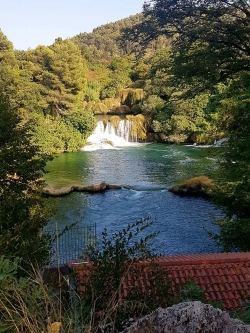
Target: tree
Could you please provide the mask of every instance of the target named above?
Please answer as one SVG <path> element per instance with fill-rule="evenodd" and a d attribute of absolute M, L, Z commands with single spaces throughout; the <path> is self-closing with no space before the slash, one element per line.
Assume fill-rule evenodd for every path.
<path fill-rule="evenodd" d="M 144 21 L 131 31 L 131 38 L 142 38 L 146 45 L 160 35 L 165 35 L 172 39 L 171 48 L 171 65 L 164 66 L 167 74 L 173 76 L 172 85 L 181 92 L 181 98 L 189 99 L 207 92 L 208 101 L 206 110 L 211 110 L 212 105 L 216 108 L 214 114 L 220 124 L 220 129 L 229 139 L 222 158 L 226 162 L 221 165 L 221 176 L 218 182 L 218 191 L 217 202 L 224 205 L 226 218 L 218 222 L 220 229 L 220 233 L 217 238 L 227 251 L 236 248 L 243 250 L 249 250 L 250 218 L 249 206 L 250 202 L 249 165 L 249 134 L 250 122 L 249 111 L 250 89 L 250 77 L 249 73 L 250 65 L 250 1 L 233 0 L 152 0 L 144 3 Z M 196 115 L 202 116 L 200 112 Z"/>
<path fill-rule="evenodd" d="M 102 99 L 107 98 L 111 98 L 115 97 L 120 88 L 126 87 L 126 86 L 131 83 L 130 75 L 132 71 L 133 59 L 132 59 L 128 57 L 119 57 L 117 56 L 113 58 L 108 67 L 110 71 L 108 77 L 106 85 L 104 87 L 101 92 L 101 97 Z"/>
<path fill-rule="evenodd" d="M 46 163 L 46 158 L 39 155 L 37 147 L 31 144 L 30 129 L 30 125 L 28 122 L 23 125 L 16 111 L 11 108 L 6 98 L 0 97 L 0 116 L 1 120 L 0 127 L 0 226 L 0 253 L 11 259 L 18 256 L 21 260 L 22 267 L 28 267 L 30 263 L 41 265 L 48 259 L 48 255 L 49 245 L 47 236 L 42 233 L 42 229 L 47 223 L 49 214 L 44 201 L 41 195 L 41 191 L 43 184 L 42 176 L 44 167 Z"/>
<path fill-rule="evenodd" d="M 189 80 L 192 84 L 196 83 L 196 88 L 202 83 L 208 87 L 229 77 L 241 71 L 248 71 L 250 66 L 249 62 L 250 50 L 250 12 L 249 1 L 213 0 L 163 0 L 154 0 L 145 2 L 143 12 L 146 23 L 137 26 L 137 35 L 142 35 L 147 42 L 163 34 L 173 38 L 172 46 L 174 54 L 174 70 L 175 78 Z"/>
<path fill-rule="evenodd" d="M 94 116 L 93 112 L 90 110 L 81 110 L 83 111 L 74 112 L 64 118 L 67 124 L 68 121 L 74 128 L 76 130 L 81 134 L 83 139 L 86 140 L 89 136 L 94 130 L 96 126 L 96 119 Z"/>
<path fill-rule="evenodd" d="M 23 103 L 22 99 L 25 88 L 24 88 L 29 81 L 20 75 L 20 70 L 18 62 L 15 56 L 14 50 L 12 44 L 2 32 L 0 29 L 0 89 L 2 96 L 7 97 L 12 107 L 20 107 Z M 27 96 L 28 91 L 26 91 Z"/>
<path fill-rule="evenodd" d="M 212 114 L 216 111 L 207 107 L 210 97 L 210 93 L 201 93 L 192 98 L 187 98 L 187 85 L 181 88 L 174 80 L 175 77 L 171 73 L 172 67 L 171 48 L 166 48 L 156 51 L 148 61 L 151 66 L 145 90 L 148 96 L 143 102 L 143 114 L 150 115 L 151 125 L 154 131 L 164 133 L 165 140 L 172 142 L 181 142 L 190 141 L 202 143 L 212 143 L 216 138 L 216 132 L 212 126 Z"/>
<path fill-rule="evenodd" d="M 59 37 L 51 47 L 39 46 L 34 50 L 30 50 L 27 58 L 33 65 L 31 69 L 32 71 L 32 80 L 38 85 L 41 98 L 40 105 L 42 107 L 44 114 L 55 116 L 69 113 L 74 109 L 81 106 L 86 82 L 86 65 L 84 59 L 81 54 L 80 50 L 72 41 L 68 40 L 64 41 Z"/>
<path fill-rule="evenodd" d="M 220 179 L 218 183 L 218 190 L 215 196 L 215 200 L 225 208 L 225 218 L 216 222 L 220 228 L 220 234 L 215 237 L 219 242 L 228 251 L 236 249 L 240 249 L 243 251 L 250 251 L 249 239 L 250 233 L 250 181 L 249 183 L 250 175 L 249 167 L 250 165 L 250 147 L 249 143 L 250 123 L 250 116 L 249 111 L 250 105 L 249 101 L 250 93 L 250 87 L 248 79 L 246 83 L 241 76 L 240 82 L 234 81 L 225 91 L 221 100 L 221 112 L 226 118 L 225 123 L 227 127 L 227 132 L 230 133 L 226 148 L 223 155 L 224 163 L 221 164 L 221 171 L 219 175 Z"/>

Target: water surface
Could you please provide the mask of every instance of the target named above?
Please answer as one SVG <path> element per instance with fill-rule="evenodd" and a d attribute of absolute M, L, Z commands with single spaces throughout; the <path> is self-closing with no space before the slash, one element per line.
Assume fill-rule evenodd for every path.
<path fill-rule="evenodd" d="M 110 190 L 102 193 L 73 193 L 68 196 L 50 199 L 55 204 L 56 210 L 50 221 L 51 225 L 56 223 L 61 227 L 77 221 L 79 225 L 90 225 L 96 223 L 98 236 L 105 226 L 110 232 L 114 232 L 139 219 L 149 216 L 154 223 L 149 232 L 157 231 L 161 233 L 156 237 L 157 251 L 166 254 L 201 253 L 215 252 L 219 250 L 212 239 L 208 235 L 207 231 L 218 232 L 212 222 L 215 216 L 221 215 L 221 211 L 208 201 L 198 198 L 179 197 L 169 192 L 168 188 L 191 177 L 202 175 L 215 177 L 219 164 L 214 156 L 214 149 L 174 145 L 154 144 L 143 144 L 138 147 L 124 147 L 120 149 L 109 149 L 63 154 L 48 164 L 47 168 L 49 172 L 46 176 L 47 182 L 56 188 L 72 185 L 85 185 L 98 184 L 104 181 L 110 184 L 123 185 L 130 185 L 131 189 Z"/>

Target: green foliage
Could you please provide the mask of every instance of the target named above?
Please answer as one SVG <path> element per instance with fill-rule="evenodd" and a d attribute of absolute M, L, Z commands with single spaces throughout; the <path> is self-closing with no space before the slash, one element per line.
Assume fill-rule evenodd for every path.
<path fill-rule="evenodd" d="M 200 93 L 192 98 L 187 99 L 187 92 L 188 86 L 182 87 L 176 84 L 173 74 L 172 56 L 170 46 L 166 49 L 157 51 L 146 61 L 151 66 L 146 83 L 145 89 L 147 96 L 143 101 L 143 114 L 150 116 L 150 127 L 156 132 L 162 133 L 168 142 L 178 142 L 192 141 L 202 143 L 213 142 L 215 138 L 216 126 L 211 124 L 214 119 L 210 116 L 216 112 L 208 106 L 210 97 L 210 93 Z"/>
<path fill-rule="evenodd" d="M 100 83 L 96 81 L 91 81 L 89 82 L 88 82 L 86 87 L 84 91 L 84 97 L 83 97 L 86 102 L 94 101 L 95 102 L 99 100 L 101 87 Z"/>
<path fill-rule="evenodd" d="M 113 58 L 108 67 L 110 71 L 110 72 L 108 76 L 107 81 L 101 91 L 101 99 L 108 98 L 115 98 L 119 90 L 130 83 L 131 83 L 130 75 L 131 73 L 131 69 L 133 64 L 133 60 L 128 57 L 119 57 L 117 56 Z"/>
<path fill-rule="evenodd" d="M 141 105 L 145 97 L 144 87 L 147 79 L 150 78 L 151 83 L 148 89 L 149 95 L 155 95 L 160 94 L 160 87 L 165 87 L 165 91 L 173 89 L 168 84 L 169 79 L 159 80 L 159 83 L 155 78 L 158 67 L 156 66 L 166 64 L 169 59 L 170 47 L 168 40 L 164 37 L 160 37 L 155 41 L 151 43 L 147 50 L 147 57 L 136 60 L 137 55 L 141 52 L 142 48 L 137 41 L 131 44 L 132 48 L 126 48 L 124 56 L 124 45 L 129 44 L 126 37 L 119 45 L 118 43 L 123 29 L 132 28 L 136 24 L 141 23 L 141 14 L 127 19 L 99 27 L 90 34 L 81 34 L 73 38 L 82 51 L 87 60 L 89 68 L 88 79 L 88 87 L 96 87 L 96 93 L 95 95 L 92 88 L 87 88 L 88 93 L 85 95 L 85 99 L 88 103 L 88 107 L 93 107 L 94 112 L 98 114 L 105 113 L 111 110 L 115 114 L 120 114 L 120 107 L 108 103 L 116 97 L 120 99 L 121 103 L 129 107 L 128 111 L 137 114 L 142 112 Z M 111 49 L 108 39 L 112 39 L 114 44 Z M 96 96 L 100 96 L 101 100 L 99 103 Z M 153 56 L 156 49 L 158 54 Z M 98 81 L 98 87 L 96 86 Z"/>
<path fill-rule="evenodd" d="M 155 95 L 149 95 L 143 102 L 142 108 L 143 114 L 147 115 L 145 116 L 150 116 L 151 118 L 156 114 L 160 113 L 164 108 L 165 104 L 164 100 L 162 100 L 159 96 Z"/>
<path fill-rule="evenodd" d="M 28 263 L 30 259 L 36 260 L 39 265 L 48 259 L 49 244 L 49 240 L 47 236 L 42 234 L 42 229 L 47 223 L 49 212 L 45 204 L 45 200 L 40 196 L 43 185 L 42 176 L 46 161 L 45 156 L 39 155 L 38 149 L 33 145 L 29 134 L 30 128 L 30 124 L 26 123 L 22 125 L 20 119 L 15 111 L 11 109 L 7 101 L 2 98 L 0 100 L 0 116 L 1 120 L 0 133 L 0 177 L 1 181 L 0 188 L 0 252 L 8 258 L 18 257 L 22 260 L 20 265 L 24 266 Z"/>
<path fill-rule="evenodd" d="M 249 325 L 250 323 L 250 305 L 249 296 L 248 299 L 243 303 L 241 308 L 231 313 L 230 312 L 230 317 L 235 318 L 233 319 L 238 319 L 244 322 L 244 323 Z"/>
<path fill-rule="evenodd" d="M 213 0 L 201 1 L 170 1 L 155 0 L 145 3 L 143 12 L 147 25 L 147 31 L 144 24 L 137 26 L 134 34 L 134 38 L 139 38 L 143 33 L 144 41 L 153 40 L 162 34 L 173 37 L 175 40 L 173 44 L 174 56 L 174 75 L 181 80 L 189 80 L 196 88 L 200 84 L 213 83 L 224 80 L 225 78 L 242 70 L 248 70 L 249 44 L 249 3 L 242 1 L 216 1 L 216 4 Z"/>
<path fill-rule="evenodd" d="M 33 79 L 40 88 L 40 92 L 43 102 L 43 112 L 54 116 L 67 113 L 77 106 L 79 106 L 83 95 L 83 90 L 85 86 L 86 65 L 79 49 L 72 41 L 68 40 L 63 41 L 62 39 L 58 38 L 53 45 L 49 47 L 39 46 L 34 50 L 29 51 L 28 56 L 29 56 L 28 60 L 33 62 L 32 75 Z"/>
<path fill-rule="evenodd" d="M 40 114 L 34 114 L 29 117 L 32 119 L 32 142 L 37 146 L 38 146 L 41 153 L 50 154 L 75 151 L 84 146 L 87 138 L 93 131 L 96 125 L 96 121 L 91 111 L 87 110 L 84 110 L 75 112 L 68 115 L 55 117 L 39 115 Z"/>
<path fill-rule="evenodd" d="M 88 106 L 88 108 L 89 106 L 92 110 L 93 108 L 94 114 L 106 114 L 109 110 L 106 104 L 102 102 L 98 102 L 94 103 L 89 103 Z"/>
<path fill-rule="evenodd" d="M 205 294 L 204 290 L 196 285 L 194 281 L 190 280 L 191 281 L 186 281 L 181 291 L 181 299 L 183 302 L 198 301 L 205 303 Z"/>
<path fill-rule="evenodd" d="M 218 181 L 218 193 L 215 197 L 216 202 L 224 206 L 226 216 L 224 220 L 218 222 L 220 233 L 218 237 L 219 242 L 228 250 L 236 248 L 243 250 L 249 250 L 248 238 L 250 213 L 249 208 L 249 100 L 250 96 L 249 83 L 249 46 L 250 26 L 249 3 L 244 1 L 190 1 L 154 0 L 145 2 L 143 10 L 143 20 L 138 25 L 124 31 L 134 43 L 137 40 L 143 41 L 145 50 L 149 47 L 150 43 L 164 34 L 170 42 L 165 49 L 155 52 L 148 61 L 152 69 L 148 72 L 146 89 L 148 96 L 155 95 L 162 97 L 166 102 L 165 107 L 152 114 L 152 128 L 159 133 L 163 133 L 166 141 L 180 142 L 190 140 L 200 143 L 211 143 L 215 140 L 224 136 L 229 138 L 222 157 L 220 181 Z"/>
<path fill-rule="evenodd" d="M 249 242 L 250 232 L 250 219 L 238 218 L 226 218 L 217 220 L 213 223 L 218 226 L 219 226 L 220 232 L 218 235 L 212 235 L 216 242 L 217 241 L 218 245 L 222 246 L 224 250 L 228 252 L 237 250 L 246 251 L 250 250 Z"/>
<path fill-rule="evenodd" d="M 2 56 L 0 73 L 1 83 L 0 85 L 2 96 L 8 98 L 10 107 L 15 108 L 19 113 L 24 123 L 31 120 L 32 126 L 31 130 L 33 137 L 33 142 L 41 148 L 41 152 L 50 154 L 67 151 L 73 151 L 84 145 L 86 138 L 92 131 L 94 127 L 94 120 L 90 111 L 83 112 L 82 101 L 86 84 L 86 78 L 87 72 L 86 63 L 78 47 L 71 41 L 58 38 L 51 47 L 39 46 L 35 50 L 21 51 L 14 52 L 12 45 L 1 32 L 0 37 L 2 48 Z"/>
<path fill-rule="evenodd" d="M 10 106 L 13 108 L 19 109 L 25 112 L 27 108 L 27 110 L 38 109 L 39 100 L 37 95 L 36 86 L 31 81 L 27 63 L 23 64 L 23 69 L 20 68 L 18 60 L 11 44 L 0 30 L 0 59 L 1 63 L 0 70 L 0 86 L 1 96 L 8 99 Z"/>
<path fill-rule="evenodd" d="M 133 81 L 142 80 L 144 80 L 148 78 L 149 73 L 150 69 L 150 65 L 147 63 L 142 59 L 138 61 L 133 68 L 132 77 Z"/>
<path fill-rule="evenodd" d="M 249 193 L 250 189 L 249 184 L 249 165 L 250 161 L 249 156 L 250 149 L 249 142 L 249 132 L 250 128 L 249 113 L 249 83 L 245 83 L 245 74 L 244 77 L 240 77 L 240 81 L 234 81 L 224 92 L 223 98 L 220 106 L 225 128 L 229 139 L 224 148 L 224 153 L 221 157 L 225 163 L 221 163 L 221 170 L 217 187 L 217 192 L 214 197 L 215 202 L 223 206 L 225 213 L 225 219 L 216 222 L 220 228 L 220 233 L 216 239 L 222 244 L 225 249 L 229 250 L 237 248 L 243 251 L 249 251 L 250 212 L 249 208 L 250 198 Z"/>
<path fill-rule="evenodd" d="M 218 301 L 206 300 L 205 295 L 205 291 L 201 288 L 192 280 L 187 280 L 181 288 L 180 297 L 181 302 L 186 302 L 199 301 L 204 303 L 208 303 L 214 307 L 216 308 L 223 309 L 223 303 L 220 301 Z"/>
<path fill-rule="evenodd" d="M 84 109 L 86 110 L 79 111 L 72 113 L 69 115 L 65 116 L 65 119 L 66 123 L 70 123 L 73 125 L 74 129 L 81 133 L 82 137 L 86 140 L 91 133 L 92 133 L 96 126 L 96 120 L 92 111 L 88 110 Z"/>
<path fill-rule="evenodd" d="M 81 50 L 83 55 L 92 66 L 97 63 L 104 62 L 109 62 L 114 55 L 121 56 L 132 53 L 138 52 L 141 46 L 136 43 L 132 44 L 127 38 L 123 43 L 120 43 L 120 38 L 121 30 L 125 28 L 134 26 L 134 25 L 139 23 L 142 19 L 142 14 L 137 14 L 124 19 L 120 20 L 116 22 L 103 25 L 94 29 L 92 33 L 80 33 L 71 39 L 78 45 Z"/>
<path fill-rule="evenodd" d="M 121 329 L 123 320 L 127 321 L 131 316 L 145 313 L 145 308 L 147 312 L 160 302 L 159 296 L 165 303 L 167 298 L 169 301 L 173 295 L 171 292 L 171 284 L 167 278 L 162 279 L 163 273 L 161 269 L 154 264 L 152 250 L 152 242 L 156 234 L 152 233 L 144 237 L 139 236 L 153 223 L 147 218 L 138 221 L 117 232 L 110 236 L 108 234 L 107 229 L 104 229 L 101 240 L 98 240 L 89 245 L 83 257 L 88 257 L 91 263 L 90 274 L 87 282 L 84 286 L 85 290 L 82 296 L 88 306 L 89 304 L 94 312 L 93 322 L 97 324 L 105 320 L 113 323 L 114 327 Z M 131 289 L 128 294 L 121 303 L 121 289 L 123 281 L 129 275 L 137 279 L 144 269 L 138 264 L 147 258 L 147 263 L 152 276 L 152 289 Z M 144 281 L 145 284 L 149 282 Z"/>
<path fill-rule="evenodd" d="M 38 148 L 41 153 L 46 154 L 53 154 L 65 152 L 71 152 L 77 150 L 84 145 L 85 141 L 82 135 L 73 125 L 70 121 L 66 122 L 63 118 L 59 117 L 53 118 L 49 116 L 45 117 L 41 115 L 37 115 L 32 116 L 32 127 L 31 131 L 32 135 L 32 141 Z"/>
<path fill-rule="evenodd" d="M 8 283 L 10 283 L 13 277 L 17 272 L 18 258 L 14 258 L 13 262 L 12 262 L 3 255 L 1 255 L 0 258 L 0 283 L 1 289 L 3 289 L 5 284 Z"/>

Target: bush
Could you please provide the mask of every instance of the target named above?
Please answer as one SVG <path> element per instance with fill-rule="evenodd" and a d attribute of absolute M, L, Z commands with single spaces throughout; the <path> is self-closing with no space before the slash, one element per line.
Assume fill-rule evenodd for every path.
<path fill-rule="evenodd" d="M 139 236 L 147 228 L 152 225 L 152 221 L 147 218 L 138 221 L 117 232 L 110 236 L 108 234 L 107 229 L 104 229 L 101 239 L 89 245 L 84 254 L 84 258 L 88 257 L 91 263 L 88 273 L 89 275 L 85 284 L 83 285 L 84 291 L 81 296 L 87 306 L 92 309 L 92 318 L 85 318 L 91 321 L 91 326 L 111 326 L 113 331 L 122 330 L 129 322 L 130 318 L 137 318 L 149 312 L 159 306 L 166 306 L 174 303 L 177 299 L 172 290 L 172 284 L 165 269 L 160 268 L 157 264 L 157 257 L 152 250 L 152 243 L 156 234 L 155 232 L 144 237 Z M 127 286 L 126 291 L 126 295 L 123 294 L 124 290 L 124 283 L 128 285 L 128 281 L 131 281 L 132 287 Z M 134 287 L 132 281 L 141 281 L 140 286 Z M 150 279 L 150 288 L 147 287 Z"/>

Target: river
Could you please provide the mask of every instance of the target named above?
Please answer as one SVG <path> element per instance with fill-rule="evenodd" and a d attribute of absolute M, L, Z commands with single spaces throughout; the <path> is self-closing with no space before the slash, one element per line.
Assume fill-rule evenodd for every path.
<path fill-rule="evenodd" d="M 79 226 L 90 225 L 96 223 L 98 237 L 106 226 L 111 234 L 112 233 L 142 218 L 149 217 L 154 223 L 147 232 L 159 232 L 155 239 L 156 251 L 163 254 L 205 253 L 218 252 L 219 249 L 210 237 L 207 232 L 217 232 L 217 228 L 212 223 L 216 216 L 221 216 L 221 211 L 210 202 L 200 198 L 180 197 L 169 192 L 168 188 L 191 177 L 202 175 L 215 176 L 218 168 L 218 161 L 214 156 L 215 148 L 211 148 L 177 145 L 151 144 L 132 145 L 116 149 L 101 149 L 64 154 L 48 163 L 47 168 L 49 172 L 46 176 L 47 183 L 56 188 L 72 185 L 85 185 L 98 184 L 103 181 L 110 184 L 121 185 L 129 185 L 131 189 L 110 190 L 102 193 L 71 193 L 70 195 L 58 198 L 48 198 L 54 205 L 55 211 L 50 220 L 50 226 L 57 224 L 60 229 L 77 221 Z"/>

